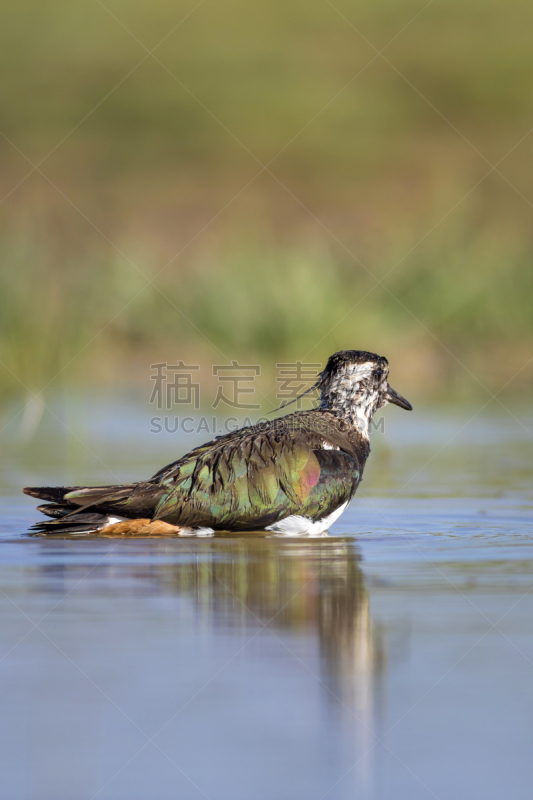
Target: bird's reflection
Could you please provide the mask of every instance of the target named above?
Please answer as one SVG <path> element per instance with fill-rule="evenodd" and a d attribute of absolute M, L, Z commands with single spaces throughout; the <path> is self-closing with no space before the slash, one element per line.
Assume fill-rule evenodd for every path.
<path fill-rule="evenodd" d="M 34 588 L 41 593 L 54 587 L 60 608 L 76 602 L 76 608 L 91 608 L 94 597 L 99 607 L 143 609 L 145 601 L 166 616 L 178 616 L 200 637 L 215 640 L 220 636 L 238 634 L 243 644 L 242 657 L 246 658 L 246 645 L 258 630 L 255 646 L 269 658 L 268 631 L 278 640 L 280 657 L 294 670 L 293 656 L 300 662 L 294 673 L 309 683 L 311 672 L 317 679 L 310 702 L 322 718 L 321 730 L 328 731 L 328 768 L 340 776 L 348 763 L 358 767 L 349 777 L 359 797 L 372 796 L 374 781 L 374 745 L 380 732 L 380 703 L 385 666 L 383 640 L 371 619 L 369 597 L 356 544 L 351 538 L 329 537 L 318 539 L 273 539 L 251 537 L 178 540 L 105 541 L 42 540 L 41 565 Z"/>
<path fill-rule="evenodd" d="M 130 593 L 137 595 L 170 595 L 191 600 L 201 623 L 214 630 L 221 627 L 246 627 L 260 622 L 275 633 L 303 633 L 316 636 L 322 667 L 321 678 L 330 691 L 344 702 L 361 706 L 373 702 L 373 689 L 383 670 L 385 661 L 382 640 L 371 619 L 368 594 L 357 548 L 353 540 L 347 537 L 329 537 L 317 539 L 281 539 L 250 536 L 234 538 L 123 541 L 110 547 L 110 557 L 95 558 L 95 565 L 91 569 L 91 581 L 98 580 L 99 590 L 114 596 Z M 58 593 L 65 591 L 82 571 L 82 567 L 70 562 L 69 554 L 78 553 L 79 542 L 62 540 L 51 541 L 43 539 L 43 547 L 52 557 L 41 572 L 42 584 L 39 588 L 53 589 Z"/>

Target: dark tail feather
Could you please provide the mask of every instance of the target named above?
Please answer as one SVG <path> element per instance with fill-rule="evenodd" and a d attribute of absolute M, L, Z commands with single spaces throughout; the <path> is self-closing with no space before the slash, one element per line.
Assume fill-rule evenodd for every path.
<path fill-rule="evenodd" d="M 31 527 L 31 531 L 37 534 L 75 534 L 80 535 L 93 533 L 97 531 L 101 528 L 109 521 L 107 515 L 95 513 L 80 513 L 67 516 L 69 517 L 62 516 L 56 519 L 52 519 L 36 523 Z M 52 511 L 46 510 L 48 506 L 42 506 L 38 508 L 44 513 L 52 516 Z"/>
<path fill-rule="evenodd" d="M 135 484 L 93 487 L 28 487 L 23 490 L 29 495 L 49 502 L 37 508 L 50 519 L 38 523 L 31 529 L 37 533 L 93 533 L 109 523 L 109 517 L 132 518 L 151 518 L 164 492 L 164 487 L 148 482 Z"/>
<path fill-rule="evenodd" d="M 38 509 L 51 516 L 64 516 L 93 507 L 98 507 L 98 511 L 110 513 L 129 515 L 119 508 L 118 504 L 124 503 L 136 488 L 136 484 L 122 485 L 96 487 L 28 487 L 23 490 L 28 495 L 52 502 L 50 506 L 45 506 Z"/>
<path fill-rule="evenodd" d="M 24 493 L 33 497 L 54 502 L 61 502 L 64 498 L 65 494 L 82 489 L 84 487 L 27 487 L 23 489 Z"/>
<path fill-rule="evenodd" d="M 38 506 L 37 505 L 37 510 L 46 515 L 50 517 L 57 518 L 61 518 L 65 516 L 69 511 L 69 507 L 71 511 L 75 511 L 76 509 L 65 504 L 57 503 L 48 503 Z"/>

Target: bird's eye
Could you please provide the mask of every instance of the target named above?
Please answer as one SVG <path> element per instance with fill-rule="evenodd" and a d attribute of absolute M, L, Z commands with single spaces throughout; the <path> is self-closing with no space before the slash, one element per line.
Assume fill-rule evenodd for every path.
<path fill-rule="evenodd" d="M 380 369 L 378 369 L 373 372 L 373 377 L 376 379 L 380 379 L 383 373 L 384 372 Z"/>

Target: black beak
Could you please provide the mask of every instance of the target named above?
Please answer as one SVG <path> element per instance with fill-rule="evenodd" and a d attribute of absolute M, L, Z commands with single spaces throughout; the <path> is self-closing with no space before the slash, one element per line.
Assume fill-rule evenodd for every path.
<path fill-rule="evenodd" d="M 398 393 L 387 383 L 387 388 L 385 392 L 385 398 L 387 402 L 394 404 L 406 410 L 412 410 L 411 404 L 403 397 Z"/>

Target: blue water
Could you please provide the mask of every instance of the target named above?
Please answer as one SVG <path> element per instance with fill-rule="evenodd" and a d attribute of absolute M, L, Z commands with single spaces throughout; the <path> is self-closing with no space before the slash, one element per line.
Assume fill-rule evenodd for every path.
<path fill-rule="evenodd" d="M 1 474 L 0 579 L 0 796 L 6 800 L 179 799 L 238 800 L 350 800 L 355 797 L 379 800 L 530 798 L 533 779 L 531 752 L 533 729 L 533 419 L 522 409 L 444 409 L 408 414 L 387 408 L 384 433 L 377 431 L 361 491 L 325 539 L 244 537 L 136 540 L 31 538 L 25 532 L 37 518 L 34 501 L 19 494 L 23 484 L 98 483 L 145 477 L 206 437 L 150 434 L 148 417 L 140 407 L 101 402 L 74 406 L 56 405 L 29 439 L 14 422 L 5 428 Z"/>

